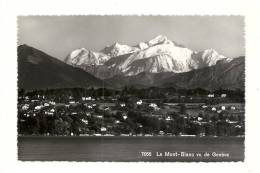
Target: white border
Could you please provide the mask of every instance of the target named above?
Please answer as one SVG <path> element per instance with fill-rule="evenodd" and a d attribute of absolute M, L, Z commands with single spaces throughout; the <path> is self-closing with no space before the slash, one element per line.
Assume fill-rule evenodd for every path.
<path fill-rule="evenodd" d="M 192 172 L 196 173 L 207 172 L 244 172 L 260 172 L 258 164 L 259 160 L 259 144 L 257 127 L 259 126 L 259 111 L 258 106 L 260 102 L 260 93 L 259 76 L 260 58 L 259 51 L 260 29 L 258 12 L 260 4 L 257 0 L 216 0 L 212 1 L 208 0 L 158 0 L 154 1 L 150 0 L 95 0 L 91 1 L 83 0 L 66 0 L 62 1 L 46 0 L 0 0 L 0 60 L 1 64 L 0 71 L 1 78 L 0 101 L 0 140 L 0 172 L 24 172 L 28 173 L 33 172 L 102 172 L 137 172 L 145 171 L 150 173 L 157 172 Z M 72 14 L 78 15 L 89 14 L 120 14 L 129 15 L 133 14 L 158 15 L 242 15 L 246 17 L 246 81 L 246 158 L 245 162 L 232 163 L 98 163 L 76 162 L 23 162 L 17 161 L 16 134 L 16 84 L 17 80 L 16 45 L 17 38 L 16 37 L 16 15 L 70 15 Z"/>

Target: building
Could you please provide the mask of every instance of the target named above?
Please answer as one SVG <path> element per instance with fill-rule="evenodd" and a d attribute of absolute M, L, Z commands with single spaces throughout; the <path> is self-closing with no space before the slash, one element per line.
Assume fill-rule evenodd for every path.
<path fill-rule="evenodd" d="M 101 129 L 101 132 L 107 131 L 106 127 L 101 127 L 100 131 Z"/>
<path fill-rule="evenodd" d="M 135 103 L 138 105 L 142 105 L 143 101 L 142 103 L 142 100 L 140 100 Z"/>
<path fill-rule="evenodd" d="M 149 107 L 151 107 L 155 110 L 159 110 L 160 109 L 157 105 L 156 103 L 151 103 L 150 102 Z"/>
<path fill-rule="evenodd" d="M 205 105 L 202 106 L 203 110 L 204 109 L 208 107 Z"/>
<path fill-rule="evenodd" d="M 209 99 L 210 98 L 214 98 L 214 94 L 208 94 Z"/>
<path fill-rule="evenodd" d="M 125 107 L 126 106 L 125 103 L 121 103 L 120 105 L 121 107 Z"/>
<path fill-rule="evenodd" d="M 235 106 L 231 106 L 230 109 L 232 110 L 236 110 L 236 107 Z"/>
<path fill-rule="evenodd" d="M 227 94 L 223 94 L 225 93 L 221 94 L 222 99 L 223 98 L 226 98 L 227 96 Z"/>

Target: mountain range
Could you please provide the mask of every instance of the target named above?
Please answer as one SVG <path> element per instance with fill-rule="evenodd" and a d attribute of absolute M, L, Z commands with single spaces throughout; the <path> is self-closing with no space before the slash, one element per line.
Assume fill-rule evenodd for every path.
<path fill-rule="evenodd" d="M 110 78 L 117 75 L 130 76 L 138 75 L 139 73 L 146 72 L 156 73 L 167 72 L 181 73 L 214 65 L 220 60 L 225 60 L 228 62 L 232 60 L 220 54 L 215 49 L 208 49 L 198 52 L 180 45 L 175 42 L 170 40 L 166 36 L 160 35 L 147 42 L 141 42 L 135 46 L 122 45 L 118 43 L 106 47 L 99 52 L 95 52 L 87 50 L 84 48 L 77 49 L 73 51 L 65 58 L 65 62 L 70 65 L 81 68 L 99 78 Z"/>
<path fill-rule="evenodd" d="M 105 79 L 106 83 L 110 83 L 114 85 L 115 88 L 121 88 L 125 86 L 132 86 L 140 88 L 155 87 L 165 88 L 169 87 L 173 87 L 179 89 L 188 89 L 201 88 L 209 90 L 215 90 L 220 88 L 234 90 L 239 89 L 244 90 L 244 85 L 245 75 L 244 71 L 245 65 L 245 57 L 240 57 L 236 58 L 231 61 L 227 63 L 219 62 L 215 65 L 208 67 L 203 68 L 182 73 L 177 73 L 167 72 L 159 73 L 143 72 L 133 76 L 122 76 L 118 75 L 108 79 Z"/>
<path fill-rule="evenodd" d="M 207 49 L 203 51 L 194 51 L 168 39 L 166 36 L 159 35 L 153 39 L 133 46 L 124 45 L 117 43 L 107 46 L 98 52 L 89 50 L 85 48 L 81 48 L 74 50 L 62 61 L 50 56 L 39 50 L 26 45 L 22 45 L 18 47 L 18 84 L 19 88 L 31 89 L 48 88 L 89 87 L 106 87 L 120 89 L 126 86 L 133 86 L 138 88 L 155 87 L 164 87 L 187 88 L 202 88 L 212 90 L 221 88 L 230 89 L 239 89 L 244 90 L 245 70 L 245 57 L 230 58 L 220 54 L 215 49 Z"/>

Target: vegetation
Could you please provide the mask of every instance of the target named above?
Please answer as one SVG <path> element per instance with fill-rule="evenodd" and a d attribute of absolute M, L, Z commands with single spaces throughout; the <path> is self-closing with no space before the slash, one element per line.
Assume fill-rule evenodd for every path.
<path fill-rule="evenodd" d="M 221 103 L 228 103 L 239 102 L 243 105 L 244 99 L 244 92 L 239 90 L 235 91 L 222 90 L 222 89 L 212 92 L 201 89 L 187 90 L 178 90 L 174 88 L 158 88 L 138 89 L 131 87 L 129 88 L 125 87 L 122 91 L 90 88 L 86 89 L 80 88 L 54 89 L 27 91 L 20 89 L 18 95 L 18 133 L 22 135 L 119 135 L 186 135 L 209 136 L 237 136 L 244 135 L 244 116 L 243 107 L 239 110 L 231 110 L 234 106 L 227 107 L 229 110 L 224 109 L 219 106 L 219 112 L 213 111 L 210 109 Z M 175 107 L 178 111 L 173 111 L 171 106 L 168 106 L 164 103 L 178 103 Z M 207 97 L 209 93 L 214 93 L 214 98 Z M 188 103 L 195 103 L 196 108 L 189 106 Z M 224 92 L 228 97 L 220 97 Z M 206 108 L 201 108 L 201 102 Z M 199 114 L 194 110 L 199 110 Z"/>

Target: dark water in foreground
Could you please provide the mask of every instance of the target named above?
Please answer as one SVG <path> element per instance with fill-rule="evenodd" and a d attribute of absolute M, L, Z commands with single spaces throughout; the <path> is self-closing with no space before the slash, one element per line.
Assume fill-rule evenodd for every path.
<path fill-rule="evenodd" d="M 244 161 L 244 138 L 228 137 L 217 137 L 219 138 L 207 137 L 200 138 L 194 137 L 26 137 L 18 137 L 18 159 L 24 161 L 102 161 L 168 161 L 166 162 L 182 161 Z M 151 157 L 149 153 L 140 153 L 143 152 L 151 152 Z M 220 154 L 218 156 L 212 152 Z M 197 154 L 201 154 L 201 156 L 197 156 Z"/>

